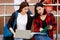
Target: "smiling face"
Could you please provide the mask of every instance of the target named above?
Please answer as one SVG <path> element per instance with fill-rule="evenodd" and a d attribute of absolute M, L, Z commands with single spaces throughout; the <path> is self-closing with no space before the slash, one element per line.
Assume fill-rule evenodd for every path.
<path fill-rule="evenodd" d="M 44 9 L 44 7 L 40 7 L 40 6 L 36 8 L 38 14 L 43 15 Z"/>

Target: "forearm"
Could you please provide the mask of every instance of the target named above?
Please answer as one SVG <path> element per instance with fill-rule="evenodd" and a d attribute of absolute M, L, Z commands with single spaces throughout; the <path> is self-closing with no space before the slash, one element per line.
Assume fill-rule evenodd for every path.
<path fill-rule="evenodd" d="M 14 35 L 15 33 L 11 27 L 9 29 Z"/>

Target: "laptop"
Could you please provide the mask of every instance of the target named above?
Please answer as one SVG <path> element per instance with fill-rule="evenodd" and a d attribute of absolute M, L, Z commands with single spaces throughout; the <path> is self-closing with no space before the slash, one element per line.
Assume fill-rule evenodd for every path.
<path fill-rule="evenodd" d="M 15 38 L 18 38 L 29 39 L 32 37 L 31 32 L 31 30 L 17 30 L 16 33 Z"/>

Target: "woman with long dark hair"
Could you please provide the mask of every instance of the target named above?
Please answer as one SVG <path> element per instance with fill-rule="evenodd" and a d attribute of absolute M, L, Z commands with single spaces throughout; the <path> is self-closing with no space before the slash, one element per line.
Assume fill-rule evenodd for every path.
<path fill-rule="evenodd" d="M 28 12 L 29 6 L 30 5 L 26 2 L 22 2 L 20 5 L 20 6 L 19 10 L 18 10 L 12 14 L 12 15 L 8 22 L 9 26 L 8 24 L 8 28 L 12 33 L 13 35 L 9 37 L 9 36 L 6 37 L 5 35 L 3 40 L 14 40 L 15 34 L 17 29 L 18 30 L 31 30 L 32 18 Z M 13 30 L 13 25 L 15 20 L 16 19 L 15 25 Z M 21 39 L 24 40 L 32 40 L 30 39 Z M 17 14 L 19 15 L 15 16 L 17 12 Z M 22 34 L 23 34 L 23 33 L 22 32 Z"/>
<path fill-rule="evenodd" d="M 34 20 L 33 19 L 32 30 L 33 32 L 39 32 L 39 33 L 43 31 L 43 33 L 46 33 L 46 35 L 45 36 L 43 36 L 39 34 L 36 34 L 34 35 L 34 40 L 53 40 L 54 38 L 53 38 L 53 31 L 56 30 L 57 24 L 56 24 L 56 21 L 54 15 L 50 13 L 48 13 L 46 11 L 43 4 L 40 3 L 38 3 L 35 5 L 35 16 L 34 16 Z M 48 35 L 47 37 L 46 35 Z M 43 31 L 44 30 L 44 31 Z"/>

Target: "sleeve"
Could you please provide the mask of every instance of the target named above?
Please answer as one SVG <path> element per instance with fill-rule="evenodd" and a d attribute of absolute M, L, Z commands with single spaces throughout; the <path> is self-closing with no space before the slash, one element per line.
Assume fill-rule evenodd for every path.
<path fill-rule="evenodd" d="M 36 20 L 34 18 L 33 23 L 33 27 L 32 25 L 33 29 L 34 32 L 39 32 L 39 28 L 37 27 L 38 25 Z"/>
<path fill-rule="evenodd" d="M 31 30 L 33 19 L 31 16 L 29 16 L 27 25 L 27 29 L 30 30 Z"/>
<path fill-rule="evenodd" d="M 51 23 L 53 27 L 52 30 L 56 30 L 57 28 L 57 23 L 55 19 L 54 15 L 51 16 L 51 22 L 53 23 Z"/>
<path fill-rule="evenodd" d="M 12 29 L 15 18 L 15 13 L 13 13 L 8 22 L 9 26 L 7 27 L 10 28 L 11 27 Z"/>

